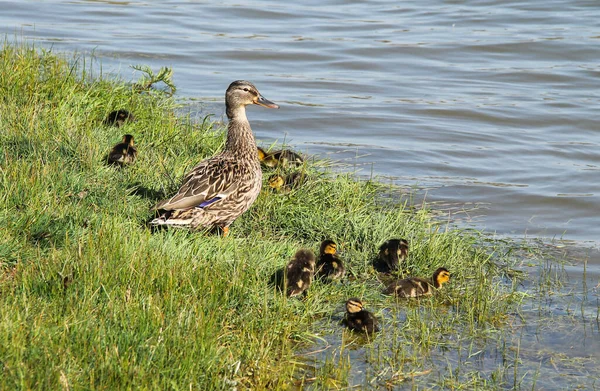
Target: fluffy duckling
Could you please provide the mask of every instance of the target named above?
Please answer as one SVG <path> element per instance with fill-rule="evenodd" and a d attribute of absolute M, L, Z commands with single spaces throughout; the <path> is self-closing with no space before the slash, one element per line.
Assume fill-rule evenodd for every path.
<path fill-rule="evenodd" d="M 277 165 L 280 165 L 284 167 L 290 166 L 294 166 L 296 167 L 301 166 L 304 162 L 303 158 L 298 154 L 290 150 L 283 149 L 285 150 L 275 151 L 270 154 L 271 160 L 277 162 Z"/>
<path fill-rule="evenodd" d="M 390 239 L 383 243 L 380 247 L 377 261 L 375 266 L 379 271 L 388 272 L 397 270 L 400 268 L 400 264 L 407 259 L 409 247 L 408 241 L 404 239 Z"/>
<path fill-rule="evenodd" d="M 434 272 L 431 280 L 415 277 L 409 278 L 394 282 L 385 289 L 383 293 L 386 294 L 393 294 L 399 297 L 406 298 L 425 296 L 430 295 L 434 292 L 433 288 L 438 289 L 445 283 L 449 281 L 451 276 L 449 272 L 446 268 L 441 267 Z"/>
<path fill-rule="evenodd" d="M 296 188 L 302 184 L 306 180 L 306 175 L 302 172 L 297 171 L 287 175 L 288 176 L 284 176 L 280 174 L 273 174 L 268 180 L 269 185 L 273 190 L 280 191 L 289 191 Z"/>
<path fill-rule="evenodd" d="M 321 243 L 320 251 L 320 255 L 316 265 L 317 270 L 316 275 L 320 278 L 331 281 L 337 279 L 342 279 L 345 274 L 345 268 L 342 260 L 337 253 L 337 244 L 331 240 L 326 240 Z"/>
<path fill-rule="evenodd" d="M 104 121 L 105 125 L 113 125 L 119 127 L 123 125 L 127 122 L 134 121 L 136 117 L 132 113 L 124 109 L 115 110 L 110 113 Z"/>
<path fill-rule="evenodd" d="M 112 149 L 108 155 L 107 160 L 108 164 L 114 165 L 118 165 L 122 166 L 128 164 L 132 164 L 136 158 L 137 154 L 137 150 L 134 146 L 134 138 L 131 134 L 127 134 L 122 137 L 122 142 L 115 145 Z"/>
<path fill-rule="evenodd" d="M 287 294 L 290 297 L 296 296 L 302 294 L 306 294 L 306 291 L 312 282 L 315 269 L 315 255 L 311 250 L 305 249 L 300 249 L 289 262 L 286 268 Z"/>
<path fill-rule="evenodd" d="M 379 331 L 377 318 L 370 312 L 364 309 L 363 302 L 357 298 L 350 298 L 346 303 L 346 314 L 343 323 L 346 327 L 353 331 L 364 332 L 371 334 L 371 333 Z"/>
<path fill-rule="evenodd" d="M 259 161 L 262 163 L 263 163 L 268 154 L 267 153 L 263 148 L 259 147 L 257 147 L 257 152 Z"/>
<path fill-rule="evenodd" d="M 285 149 L 268 153 L 263 149 L 257 146 L 257 151 L 260 162 L 265 166 L 270 168 L 274 168 L 280 166 L 284 167 L 293 166 L 297 167 L 303 164 L 304 162 L 303 158 L 298 154 L 290 150 Z"/>

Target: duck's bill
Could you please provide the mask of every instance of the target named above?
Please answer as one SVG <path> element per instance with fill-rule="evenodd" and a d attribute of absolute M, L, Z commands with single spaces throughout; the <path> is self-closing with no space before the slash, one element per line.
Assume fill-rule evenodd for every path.
<path fill-rule="evenodd" d="M 254 103 L 267 108 L 271 108 L 276 109 L 280 107 L 276 104 L 268 100 L 261 96 L 260 95 Z"/>

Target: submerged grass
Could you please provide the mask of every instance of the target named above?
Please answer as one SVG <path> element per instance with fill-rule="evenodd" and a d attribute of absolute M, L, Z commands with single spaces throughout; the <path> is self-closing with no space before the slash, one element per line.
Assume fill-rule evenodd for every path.
<path fill-rule="evenodd" d="M 151 204 L 175 191 L 182 176 L 198 162 L 224 148 L 224 127 L 206 118 L 200 123 L 176 116 L 177 102 L 166 94 L 153 90 L 141 93 L 130 83 L 93 74 L 84 57 L 67 58 L 26 45 L 4 43 L 0 60 L 0 389 L 286 389 L 294 385 L 339 388 L 348 384 L 353 365 L 340 355 L 306 376 L 295 351 L 338 329 L 345 300 L 352 295 L 366 299 L 368 308 L 385 320 L 380 338 L 393 341 L 392 346 L 367 343 L 377 368 L 390 372 L 388 383 L 400 378 L 400 373 L 427 373 L 427 354 L 463 334 L 483 339 L 495 335 L 522 298 L 492 258 L 493 246 L 481 247 L 478 234 L 448 229 L 423 209 L 412 210 L 402 198 L 382 197 L 390 188 L 375 181 L 360 181 L 350 174 L 334 174 L 315 163 L 307 166 L 308 183 L 286 195 L 264 191 L 251 209 L 234 223 L 228 238 L 184 231 L 151 232 L 145 225 Z M 382 282 L 370 266 L 378 246 L 390 237 L 406 237 L 412 245 L 408 265 L 414 275 L 428 276 L 440 265 L 452 271 L 453 280 L 440 296 L 408 303 L 381 296 Z M 313 284 L 305 300 L 283 298 L 268 282 L 271 274 L 284 265 L 299 247 L 316 249 L 325 237 L 337 241 L 352 278 L 344 284 Z M 138 162 L 125 170 L 103 165 L 103 157 L 125 132 L 135 135 L 139 152 Z M 101 123 L 110 111 L 123 108 L 135 113 L 137 120 L 118 129 Z M 355 336 L 344 333 L 349 342 L 344 349 L 351 349 Z"/>

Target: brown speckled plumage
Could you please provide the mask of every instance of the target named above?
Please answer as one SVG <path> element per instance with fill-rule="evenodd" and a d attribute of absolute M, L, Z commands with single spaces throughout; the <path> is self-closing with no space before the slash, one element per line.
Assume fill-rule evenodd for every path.
<path fill-rule="evenodd" d="M 226 233 L 230 224 L 250 207 L 260 192 L 262 181 L 262 173 L 258 159 L 256 143 L 249 123 L 247 119 L 245 107 L 250 104 L 257 104 L 270 108 L 277 108 L 278 106 L 262 97 L 254 85 L 246 81 L 234 81 L 228 88 L 226 94 L 226 110 L 229 121 L 225 150 L 219 154 L 201 162 L 184 178 L 182 186 L 174 196 L 157 204 L 154 209 L 163 211 L 162 215 L 150 223 L 156 225 L 169 225 L 198 229 L 214 227 L 223 228 Z"/>

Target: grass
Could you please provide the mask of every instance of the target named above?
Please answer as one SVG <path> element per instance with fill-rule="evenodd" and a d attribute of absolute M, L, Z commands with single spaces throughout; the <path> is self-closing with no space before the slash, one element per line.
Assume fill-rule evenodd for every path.
<path fill-rule="evenodd" d="M 180 178 L 199 161 L 223 149 L 224 127 L 207 117 L 201 121 L 177 116 L 179 105 L 173 97 L 154 89 L 140 93 L 133 83 L 96 74 L 90 60 L 76 55 L 70 58 L 28 45 L 4 43 L 0 56 L 0 348 L 0 389 L 188 389 L 211 390 L 248 389 L 289 389 L 294 386 L 341 388 L 351 382 L 355 363 L 342 354 L 329 356 L 321 366 L 303 364 L 296 353 L 312 348 L 333 335 L 342 353 L 364 345 L 375 375 L 388 372 L 381 386 L 430 372 L 428 357 L 446 346 L 477 351 L 476 341 L 495 337 L 523 300 L 516 283 L 505 275 L 493 245 L 484 245 L 479 234 L 446 228 L 425 209 L 414 209 L 390 186 L 322 168 L 327 162 L 308 163 L 308 183 L 286 195 L 264 191 L 251 209 L 233 224 L 229 238 L 185 231 L 151 232 L 144 223 L 150 218 L 149 206 L 177 189 Z M 379 244 L 391 237 L 405 237 L 411 242 L 409 265 L 414 275 L 428 276 L 440 265 L 452 271 L 453 280 L 440 296 L 407 303 L 380 295 L 383 284 L 370 265 Z M 283 298 L 267 281 L 301 246 L 316 250 L 325 237 L 336 241 L 352 277 L 346 284 L 313 284 L 305 300 Z M 383 319 L 383 332 L 373 340 L 359 340 L 339 328 L 344 302 L 350 296 L 365 298 L 369 309 Z M 140 155 L 135 165 L 122 170 L 103 165 L 103 157 L 125 132 L 135 135 Z M 449 386 L 509 382 L 493 371 L 466 378 L 452 371 L 440 374 L 440 383 Z M 109 111 L 122 108 L 132 111 L 138 120 L 119 129 L 101 124 Z"/>

